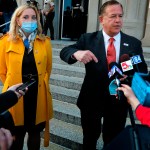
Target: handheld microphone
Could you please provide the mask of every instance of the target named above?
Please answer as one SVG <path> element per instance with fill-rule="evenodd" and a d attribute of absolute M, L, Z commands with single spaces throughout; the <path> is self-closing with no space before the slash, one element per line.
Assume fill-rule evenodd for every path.
<path fill-rule="evenodd" d="M 129 86 L 132 80 L 133 75 L 135 71 L 133 67 L 132 62 L 130 59 L 130 56 L 128 54 L 124 54 L 120 57 L 121 67 L 122 69 L 124 74 L 128 76 L 129 84 Z"/>
<path fill-rule="evenodd" d="M 132 60 L 131 62 L 130 58 L 128 54 L 124 54 L 120 57 L 121 67 L 123 72 L 124 72 L 128 71 L 133 70 Z"/>
<path fill-rule="evenodd" d="M 108 74 L 109 78 L 117 76 L 119 78 L 123 77 L 123 74 L 121 70 L 120 71 L 120 67 L 116 62 L 112 62 L 109 64 L 109 68 L 111 68 Z"/>
<path fill-rule="evenodd" d="M 132 56 L 130 57 L 132 62 L 132 64 L 136 67 L 134 69 L 138 72 L 140 72 L 138 66 L 139 63 L 143 63 L 142 62 L 140 55 L 135 55 L 132 53 L 128 55 Z"/>
<path fill-rule="evenodd" d="M 111 91 L 115 91 L 111 89 L 114 88 L 115 88 L 116 91 L 116 88 L 121 86 L 121 84 L 119 78 L 124 77 L 122 71 L 118 68 L 120 68 L 118 64 L 116 62 L 112 62 L 111 64 L 110 62 L 109 68 L 111 68 L 108 74 L 109 78 L 115 77 L 114 78 L 114 80 L 112 81 L 115 81 L 116 87 L 113 85 L 113 82 L 111 82 L 109 86 L 109 89 L 111 95 Z M 123 92 L 121 91 L 117 91 L 118 98 L 120 101 L 123 94 Z"/>

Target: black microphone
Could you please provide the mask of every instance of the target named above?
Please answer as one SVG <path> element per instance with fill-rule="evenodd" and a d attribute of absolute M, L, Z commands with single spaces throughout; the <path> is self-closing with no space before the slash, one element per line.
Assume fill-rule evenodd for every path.
<path fill-rule="evenodd" d="M 119 64 L 118 64 L 115 62 L 111 62 L 109 65 L 110 70 L 108 74 L 108 77 L 111 78 L 117 76 L 117 78 L 119 78 L 123 77 L 123 74 L 120 68 Z"/>
<path fill-rule="evenodd" d="M 130 60 L 130 56 L 127 54 L 123 54 L 120 58 L 121 66 L 122 70 L 125 74 L 130 75 L 132 74 L 133 76 L 134 71 L 133 64 L 132 66 L 132 61 Z"/>
<path fill-rule="evenodd" d="M 139 69 L 138 64 L 143 62 L 142 61 L 140 55 L 136 55 L 137 54 L 131 53 L 129 55 L 132 62 L 132 65 L 133 65 L 135 72 L 140 72 Z M 135 67 L 134 67 L 135 66 Z"/>
<path fill-rule="evenodd" d="M 132 60 L 131 62 L 130 57 L 128 54 L 123 54 L 120 58 L 120 63 L 121 61 L 120 65 L 121 63 L 121 69 L 122 67 L 123 74 L 127 75 L 129 77 L 127 77 L 129 81 L 129 85 L 130 85 L 133 77 L 133 75 L 135 72 L 134 68 L 132 64 Z"/>
<path fill-rule="evenodd" d="M 121 84 L 119 79 L 123 77 L 124 77 L 119 65 L 115 62 L 113 62 L 109 64 L 109 66 L 110 70 L 108 74 L 109 78 L 114 78 L 116 84 L 118 88 L 119 86 L 120 88 Z M 121 91 L 117 91 L 118 98 L 120 101 L 123 95 L 123 92 Z"/>

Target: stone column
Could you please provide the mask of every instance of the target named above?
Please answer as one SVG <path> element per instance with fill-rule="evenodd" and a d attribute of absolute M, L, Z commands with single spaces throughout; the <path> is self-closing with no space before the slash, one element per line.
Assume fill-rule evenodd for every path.
<path fill-rule="evenodd" d="M 93 32 L 97 30 L 98 20 L 98 12 L 99 4 L 99 0 L 89 0 L 88 13 L 87 28 L 87 32 Z"/>
<path fill-rule="evenodd" d="M 142 41 L 142 45 L 145 47 L 150 47 L 150 7 L 148 10 L 147 20 L 146 24 L 145 35 Z"/>
<path fill-rule="evenodd" d="M 123 26 L 122 31 L 137 38 L 141 40 L 143 38 L 145 30 L 146 19 L 147 9 L 148 1 L 150 0 L 117 0 L 123 5 L 124 11 L 124 20 L 123 18 L 124 23 Z M 102 4 L 103 3 L 109 0 L 102 0 Z M 101 26 L 100 27 L 101 29 Z"/>
<path fill-rule="evenodd" d="M 150 0 L 121 0 L 119 1 L 123 4 L 124 10 L 124 20 L 123 31 L 128 34 L 133 36 L 141 40 L 143 38 L 145 30 L 146 19 L 147 13 L 147 9 L 148 1 Z"/>

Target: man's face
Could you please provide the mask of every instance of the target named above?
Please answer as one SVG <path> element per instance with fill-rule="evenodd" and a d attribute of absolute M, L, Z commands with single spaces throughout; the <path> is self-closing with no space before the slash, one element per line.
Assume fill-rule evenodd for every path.
<path fill-rule="evenodd" d="M 104 30 L 108 35 L 112 37 L 113 36 L 117 35 L 120 31 L 122 27 L 123 20 L 122 16 L 123 18 L 123 11 L 120 5 L 113 5 L 111 6 L 107 6 L 107 7 L 103 15 L 99 17 L 100 22 L 102 25 Z"/>

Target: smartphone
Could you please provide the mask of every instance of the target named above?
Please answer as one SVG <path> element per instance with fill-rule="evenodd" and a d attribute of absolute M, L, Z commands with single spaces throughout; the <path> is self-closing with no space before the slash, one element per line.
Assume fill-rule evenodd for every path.
<path fill-rule="evenodd" d="M 15 90 L 17 91 L 22 90 L 24 93 L 26 91 L 26 87 L 30 87 L 32 85 L 37 81 L 33 79 L 32 79 L 28 81 L 25 83 L 24 83 Z"/>

